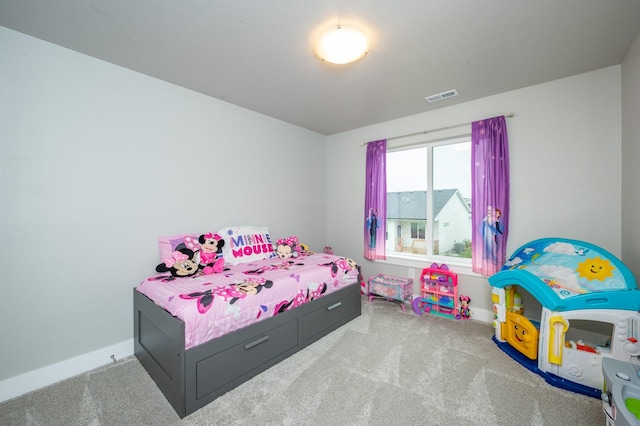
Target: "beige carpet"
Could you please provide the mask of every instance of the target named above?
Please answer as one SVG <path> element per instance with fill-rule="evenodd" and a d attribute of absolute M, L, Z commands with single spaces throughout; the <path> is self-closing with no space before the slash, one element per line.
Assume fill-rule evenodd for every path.
<path fill-rule="evenodd" d="M 225 425 L 240 424 L 265 425 L 605 425 L 599 400 L 552 387 L 537 375 L 526 370 L 498 349 L 491 339 L 492 329 L 489 325 L 470 321 L 455 321 L 429 316 L 418 317 L 408 309 L 405 313 L 395 304 L 379 300 L 370 302 L 363 299 L 363 315 L 350 323 L 187 417 L 180 420 L 141 366 L 133 357 L 0 404 L 0 425 Z"/>

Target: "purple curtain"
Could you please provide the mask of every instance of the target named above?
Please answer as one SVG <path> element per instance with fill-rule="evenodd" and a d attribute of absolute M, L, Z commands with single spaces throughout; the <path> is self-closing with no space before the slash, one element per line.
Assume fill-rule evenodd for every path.
<path fill-rule="evenodd" d="M 472 271 L 488 276 L 497 273 L 506 261 L 506 248 L 509 225 L 509 168 L 508 139 L 505 116 L 500 116 L 471 123 L 472 124 L 472 225 L 474 230 L 472 234 Z"/>
<path fill-rule="evenodd" d="M 364 257 L 369 260 L 386 259 L 386 250 L 385 246 L 386 234 L 385 230 L 386 226 L 386 200 L 387 196 L 386 185 L 386 140 L 380 140 L 367 143 L 366 164 L 366 181 L 364 215 Z"/>

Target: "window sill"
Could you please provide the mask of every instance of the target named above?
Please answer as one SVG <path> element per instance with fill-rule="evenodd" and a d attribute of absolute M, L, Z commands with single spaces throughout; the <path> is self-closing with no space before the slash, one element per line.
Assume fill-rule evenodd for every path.
<path fill-rule="evenodd" d="M 429 267 L 432 263 L 443 264 L 443 263 L 447 265 L 451 271 L 459 275 L 471 276 L 484 278 L 485 276 L 472 271 L 471 259 L 462 258 L 458 259 L 450 257 L 438 256 L 423 256 L 407 253 L 387 253 L 387 260 L 376 260 L 374 261 L 390 265 L 410 267 L 422 270 L 424 268 Z"/>

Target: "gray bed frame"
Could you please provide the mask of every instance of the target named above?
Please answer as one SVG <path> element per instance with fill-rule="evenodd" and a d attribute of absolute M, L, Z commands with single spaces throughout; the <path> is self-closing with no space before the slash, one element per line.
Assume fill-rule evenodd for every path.
<path fill-rule="evenodd" d="M 181 419 L 227 392 L 262 372 L 355 318 L 361 314 L 360 284 L 357 282 L 294 309 L 282 313 L 195 347 L 185 350 L 185 324 L 134 289 L 134 353 L 141 363 L 175 410 Z"/>

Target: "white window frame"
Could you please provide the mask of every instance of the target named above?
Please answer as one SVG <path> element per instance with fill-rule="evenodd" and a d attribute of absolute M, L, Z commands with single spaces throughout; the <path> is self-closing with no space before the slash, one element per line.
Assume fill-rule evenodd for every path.
<path fill-rule="evenodd" d="M 438 255 L 432 254 L 433 248 L 433 243 L 431 242 L 430 254 L 424 255 L 404 252 L 386 251 L 387 260 L 376 260 L 378 262 L 419 269 L 427 267 L 433 263 L 441 264 L 446 263 L 454 272 L 466 275 L 482 277 L 481 274 L 472 273 L 472 259 Z M 427 204 L 427 210 L 433 212 L 433 169 L 432 165 L 433 151 L 434 147 L 458 143 L 471 140 L 471 134 L 467 133 L 432 140 L 403 144 L 387 144 L 387 152 L 393 152 L 411 149 L 423 148 L 427 147 L 427 189 L 428 193 Z M 433 217 L 426 224 L 426 237 L 429 241 L 433 241 Z"/>

